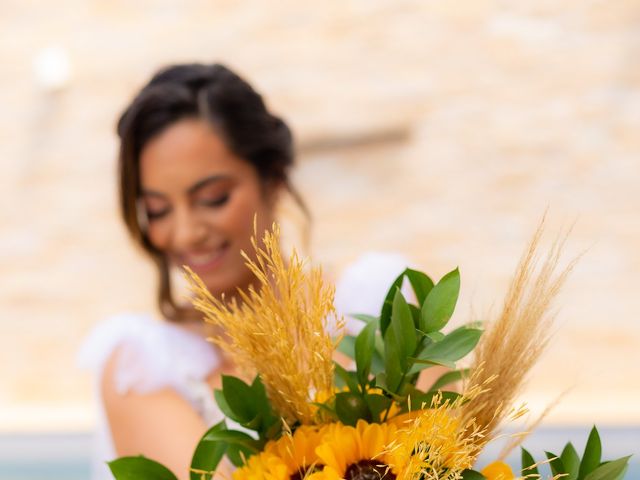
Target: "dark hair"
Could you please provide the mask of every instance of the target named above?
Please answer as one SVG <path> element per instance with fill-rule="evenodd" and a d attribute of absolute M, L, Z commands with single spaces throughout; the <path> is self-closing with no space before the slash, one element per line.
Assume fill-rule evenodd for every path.
<path fill-rule="evenodd" d="M 308 215 L 306 206 L 289 181 L 289 171 L 294 161 L 292 135 L 285 122 L 268 111 L 261 96 L 243 79 L 223 65 L 186 64 L 167 67 L 158 72 L 142 89 L 120 117 L 117 126 L 117 132 L 120 138 L 119 175 L 121 213 L 127 228 L 134 239 L 152 257 L 158 268 L 160 276 L 158 294 L 159 307 L 164 316 L 177 321 L 181 316 L 180 309 L 175 303 L 171 294 L 169 266 L 166 257 L 152 246 L 147 236 L 140 213 L 139 202 L 140 193 L 139 160 L 140 154 L 147 143 L 166 128 L 180 120 L 192 117 L 205 119 L 213 125 L 233 153 L 253 165 L 263 182 L 283 185 L 292 195 L 304 212 Z"/>

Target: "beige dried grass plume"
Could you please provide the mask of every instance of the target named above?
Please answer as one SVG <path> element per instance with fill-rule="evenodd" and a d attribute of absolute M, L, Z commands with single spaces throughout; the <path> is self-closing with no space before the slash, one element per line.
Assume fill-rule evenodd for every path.
<path fill-rule="evenodd" d="M 551 338 L 554 316 L 550 311 L 551 305 L 577 260 L 573 260 L 566 268 L 559 270 L 559 260 L 568 234 L 556 238 L 543 260 L 539 258 L 540 241 L 544 228 L 545 218 L 543 218 L 519 264 L 507 294 L 501 313 L 495 321 L 489 324 L 476 349 L 472 370 L 474 374 L 471 384 L 489 385 L 488 389 L 463 406 L 465 418 L 474 418 L 477 425 L 486 432 L 481 441 L 485 443 L 494 437 L 496 429 L 502 420 L 513 412 L 513 405 L 525 382 L 529 371 L 541 356 Z"/>
<path fill-rule="evenodd" d="M 262 247 L 252 238 L 256 256 L 254 261 L 243 251 L 246 263 L 257 279 L 256 287 L 252 286 L 246 291 L 238 291 L 240 302 L 236 299 L 214 298 L 197 275 L 187 268 L 187 278 L 195 297 L 192 304 L 204 315 L 207 322 L 219 327 L 221 333 L 212 337 L 212 341 L 223 349 L 246 374 L 260 374 L 274 409 L 289 423 L 299 421 L 304 424 L 314 423 L 317 409 L 313 404 L 316 397 L 325 398 L 332 394 L 334 369 L 332 357 L 338 339 L 332 339 L 330 330 L 342 332 L 343 320 L 337 319 L 333 303 L 334 287 L 324 284 L 321 269 L 316 267 L 307 269 L 304 261 L 299 258 L 295 250 L 287 261 L 282 257 L 279 228 L 274 224 L 271 231 L 265 232 Z"/>

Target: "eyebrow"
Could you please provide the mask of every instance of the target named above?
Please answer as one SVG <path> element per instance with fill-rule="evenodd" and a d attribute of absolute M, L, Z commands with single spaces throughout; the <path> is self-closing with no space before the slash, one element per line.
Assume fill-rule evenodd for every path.
<path fill-rule="evenodd" d="M 213 175 L 204 178 L 198 181 L 187 189 L 186 193 L 190 195 L 195 193 L 202 188 L 211 184 L 231 178 L 229 175 L 219 174 L 217 175 Z M 147 196 L 164 197 L 166 196 L 161 193 L 156 191 L 143 189 L 142 194 Z"/>

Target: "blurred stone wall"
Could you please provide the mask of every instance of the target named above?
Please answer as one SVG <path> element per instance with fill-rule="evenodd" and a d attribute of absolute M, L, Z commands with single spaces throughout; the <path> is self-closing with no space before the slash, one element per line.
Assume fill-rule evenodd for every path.
<path fill-rule="evenodd" d="M 525 397 L 539 411 L 561 391 L 571 388 L 549 422 L 640 422 L 637 400 L 640 390 L 636 366 L 640 360 L 640 217 L 640 4 L 637 0 L 389 1 L 380 0 L 296 2 L 66 0 L 61 2 L 3 0 L 0 6 L 0 189 L 0 430 L 85 428 L 93 422 L 90 379 L 74 367 L 74 355 L 83 336 L 102 318 L 118 311 L 152 309 L 153 276 L 150 267 L 129 243 L 116 215 L 114 120 L 133 93 L 155 69 L 170 62 L 223 61 L 249 78 L 295 129 L 300 153 L 296 181 L 314 211 L 312 253 L 334 277 L 364 249 L 401 252 L 436 278 L 459 264 L 464 284 L 456 322 L 497 313 L 513 269 L 544 211 L 549 209 L 548 242 L 565 227 L 575 225 L 566 246 L 566 261 L 583 254 L 557 305 L 558 331 L 549 353 L 536 371 Z M 54 65 L 34 74 L 34 60 Z M 64 79 L 64 59 L 69 63 L 68 79 Z"/>

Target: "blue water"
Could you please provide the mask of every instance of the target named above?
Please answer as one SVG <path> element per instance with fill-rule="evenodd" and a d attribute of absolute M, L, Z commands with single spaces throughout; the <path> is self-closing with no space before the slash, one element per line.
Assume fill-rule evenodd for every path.
<path fill-rule="evenodd" d="M 77 434 L 0 434 L 0 480 L 88 480 L 90 475 L 91 436 L 87 433 Z M 602 440 L 604 459 L 612 459 L 633 454 L 625 480 L 640 480 L 640 427 L 616 428 L 605 428 L 599 428 Z M 545 449 L 559 454 L 566 441 L 572 441 L 577 451 L 582 453 L 591 427 L 570 428 L 548 427 L 539 429 L 526 439 L 524 445 L 538 461 L 543 459 Z M 478 462 L 479 467 L 495 459 L 501 449 L 500 440 L 488 446 Z M 508 459 L 517 473 L 520 464 L 518 449 L 512 453 Z M 541 472 L 545 477 L 545 472 L 541 468 Z"/>

